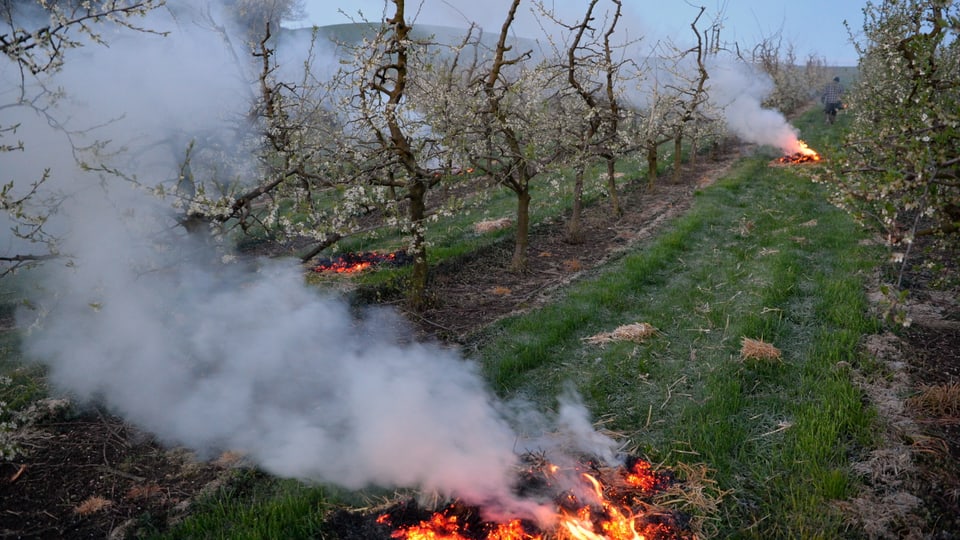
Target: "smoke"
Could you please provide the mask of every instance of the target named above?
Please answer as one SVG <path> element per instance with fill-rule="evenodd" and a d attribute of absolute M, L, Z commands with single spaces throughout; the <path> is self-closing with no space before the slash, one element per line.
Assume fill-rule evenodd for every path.
<path fill-rule="evenodd" d="M 707 67 L 710 77 L 708 81 L 710 104 L 722 110 L 727 128 L 745 142 L 776 146 L 789 155 L 799 151 L 798 139 L 799 131 L 791 125 L 780 111 L 764 108 L 762 102 L 774 90 L 774 84 L 770 77 L 755 67 L 741 61 L 716 55 Z"/>
<path fill-rule="evenodd" d="M 285 261 L 261 261 L 227 264 L 211 254 L 211 246 L 184 234 L 164 201 L 153 196 L 150 187 L 177 182 L 185 144 L 191 139 L 216 140 L 219 149 L 235 140 L 235 119 L 248 111 L 251 84 L 242 78 L 224 36 L 203 26 L 163 18 L 160 11 L 144 24 L 171 32 L 167 37 L 119 32 L 108 36 L 111 48 L 91 47 L 71 52 L 66 69 L 47 82 L 70 91 L 51 112 L 77 125 L 98 127 L 68 138 L 28 110 L 20 114 L 27 146 L 24 158 L 3 171 L 12 178 L 28 178 L 37 172 L 27 166 L 58 156 L 49 189 L 70 191 L 56 217 L 65 236 L 61 249 L 71 263 L 48 265 L 32 300 L 37 309 L 19 312 L 20 325 L 31 327 L 23 342 L 25 354 L 48 366 L 52 386 L 80 401 L 103 405 L 170 444 L 184 445 L 206 455 L 235 450 L 274 475 L 360 488 L 367 486 L 416 487 L 535 516 L 538 505 L 514 499 L 511 488 L 519 454 L 528 450 L 563 453 L 576 450 L 615 460 L 615 442 L 591 429 L 586 409 L 572 393 L 561 397 L 557 415 L 543 414 L 527 404 L 502 402 L 490 391 L 476 365 L 440 345 L 405 342 L 406 330 L 397 316 L 383 309 L 354 313 L 342 300 L 304 285 L 301 267 Z M 136 182 L 92 173 L 63 158 L 94 139 L 111 142 L 87 158 L 87 165 L 118 167 Z M 238 162 L 229 167 L 236 175 L 253 170 L 253 163 Z M 239 160 L 238 152 L 224 152 L 224 159 Z"/>
<path fill-rule="evenodd" d="M 519 451 L 574 449 L 613 458 L 612 441 L 592 432 L 583 405 L 571 399 L 562 401 L 557 419 L 542 415 L 529 407 L 499 403 L 487 387 L 476 365 L 437 345 L 402 343 L 403 325 L 391 312 L 376 310 L 357 316 L 340 300 L 304 286 L 302 272 L 296 265 L 261 261 L 255 266 L 211 266 L 186 259 L 184 251 L 160 257 L 131 230 L 129 222 L 102 211 L 99 218 L 83 213 L 77 235 L 99 237 L 98 245 L 87 245 L 73 269 L 55 273 L 50 296 L 41 301 L 51 311 L 26 341 L 27 352 L 51 367 L 51 382 L 81 400 L 101 402 L 167 443 L 185 445 L 208 455 L 227 450 L 239 452 L 266 470 L 280 476 L 334 483 L 351 489 L 369 486 L 416 487 L 521 511 L 524 505 L 511 494 Z M 516 421 L 525 423 L 523 440 L 515 429 Z"/>

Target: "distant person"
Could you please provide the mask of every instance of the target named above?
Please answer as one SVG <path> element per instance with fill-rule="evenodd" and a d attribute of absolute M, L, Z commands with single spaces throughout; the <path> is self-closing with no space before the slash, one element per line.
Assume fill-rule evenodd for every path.
<path fill-rule="evenodd" d="M 839 77 L 834 77 L 832 82 L 828 83 L 825 88 L 821 97 L 821 102 L 824 106 L 825 117 L 828 124 L 834 124 L 837 113 L 842 107 L 842 96 L 844 92 L 844 88 L 840 83 Z"/>

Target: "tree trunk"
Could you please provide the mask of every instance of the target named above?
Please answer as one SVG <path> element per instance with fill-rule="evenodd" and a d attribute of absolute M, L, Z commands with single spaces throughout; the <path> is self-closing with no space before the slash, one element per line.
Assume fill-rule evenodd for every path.
<path fill-rule="evenodd" d="M 679 182 L 682 168 L 682 130 L 679 129 L 674 140 L 674 163 L 673 178 L 675 182 Z"/>
<path fill-rule="evenodd" d="M 572 205 L 572 213 L 567 226 L 566 242 L 573 244 L 579 244 L 583 242 L 582 227 L 581 228 L 582 200 L 583 188 L 585 169 L 584 165 L 579 165 L 576 170 Z"/>
<path fill-rule="evenodd" d="M 691 152 L 689 162 L 692 165 L 696 164 L 698 155 L 699 147 L 699 142 L 700 138 L 699 134 L 699 130 L 695 128 L 691 140 Z"/>
<path fill-rule="evenodd" d="M 526 271 L 528 262 L 527 257 L 527 253 L 529 241 L 529 224 L 530 220 L 529 211 L 529 205 L 531 198 L 528 187 L 522 190 L 517 192 L 517 221 L 515 241 L 516 241 L 515 248 L 510 266 L 510 270 L 516 272 L 521 272 Z"/>
<path fill-rule="evenodd" d="M 410 203 L 409 212 L 412 229 L 412 254 L 414 258 L 408 291 L 408 305 L 411 310 L 419 312 L 425 308 L 426 302 L 426 293 L 428 274 L 428 266 L 426 252 L 425 232 L 423 228 L 426 211 L 426 187 L 422 181 L 418 180 L 412 183 L 409 190 L 409 199 Z"/>
<path fill-rule="evenodd" d="M 656 142 L 649 142 L 647 148 L 647 162 L 648 168 L 647 172 L 648 182 L 648 186 L 652 187 L 657 179 L 658 157 L 658 150 Z"/>
<path fill-rule="evenodd" d="M 611 202 L 611 212 L 616 217 L 622 216 L 623 212 L 620 203 L 615 173 L 616 160 L 612 157 L 606 158 L 607 168 L 608 190 Z"/>

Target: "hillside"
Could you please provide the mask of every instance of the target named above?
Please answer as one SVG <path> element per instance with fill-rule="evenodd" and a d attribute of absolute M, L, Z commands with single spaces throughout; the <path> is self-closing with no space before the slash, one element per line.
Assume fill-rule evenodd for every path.
<path fill-rule="evenodd" d="M 378 23 L 349 23 L 315 27 L 318 43 L 337 45 L 348 45 L 360 43 L 365 39 L 370 39 L 375 36 L 380 26 Z M 446 46 L 455 46 L 461 44 L 466 36 L 467 30 L 462 28 L 434 25 L 414 25 L 411 35 L 413 40 L 428 43 L 434 43 Z M 306 27 L 296 29 L 284 28 L 279 37 L 281 44 L 286 40 L 309 40 L 315 29 Z M 479 29 L 474 31 L 474 39 L 479 35 L 481 48 L 485 50 L 494 50 L 499 35 Z M 517 49 L 538 51 L 540 47 L 536 40 L 526 38 L 512 37 L 509 42 Z"/>

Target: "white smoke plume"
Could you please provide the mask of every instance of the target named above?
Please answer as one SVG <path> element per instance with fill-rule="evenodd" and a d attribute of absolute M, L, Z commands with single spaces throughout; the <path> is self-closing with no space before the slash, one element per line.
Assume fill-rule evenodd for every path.
<path fill-rule="evenodd" d="M 723 110 L 725 122 L 728 129 L 744 141 L 758 144 L 775 146 L 788 154 L 792 154 L 800 150 L 798 135 L 799 131 L 789 123 L 782 113 L 776 110 L 764 108 L 762 102 L 774 90 L 774 84 L 768 75 L 757 68 L 742 61 L 719 56 L 713 58 L 707 68 L 710 75 L 708 81 L 710 102 L 715 107 Z"/>
<path fill-rule="evenodd" d="M 23 344 L 27 356 L 47 365 L 53 386 L 83 402 L 102 404 L 170 444 L 182 444 L 208 455 L 227 450 L 238 452 L 275 475 L 354 487 L 417 487 L 536 516 L 536 505 L 516 500 L 510 491 L 519 453 L 566 447 L 614 460 L 616 442 L 591 430 L 585 407 L 575 398 L 564 399 L 556 417 L 513 403 L 501 403 L 489 389 L 475 364 L 440 346 L 405 342 L 400 319 L 383 310 L 355 313 L 339 299 L 306 286 L 297 264 L 272 261 L 225 265 L 211 258 L 209 246 L 192 244 L 175 223 L 167 207 L 148 192 L 114 178 L 103 179 L 77 168 L 70 159 L 59 159 L 51 186 L 70 190 L 59 217 L 67 234 L 61 251 L 71 255 L 71 264 L 49 264 L 34 302 L 42 311 L 20 312 L 22 326 L 33 325 Z M 114 46 L 71 52 L 66 69 L 51 81 L 70 92 L 53 113 L 99 128 L 87 136 L 113 141 L 125 171 L 144 183 L 176 180 L 183 143 L 196 131 L 219 134 L 235 116 L 246 114 L 250 92 L 221 36 L 194 25 L 152 18 L 145 23 L 171 31 L 169 36 L 109 34 Z M 28 178 L 35 173 L 28 164 L 45 162 L 45 156 L 70 156 L 71 150 L 61 135 L 25 113 L 22 134 L 28 134 L 26 158 L 3 168 L 5 178 Z"/>

